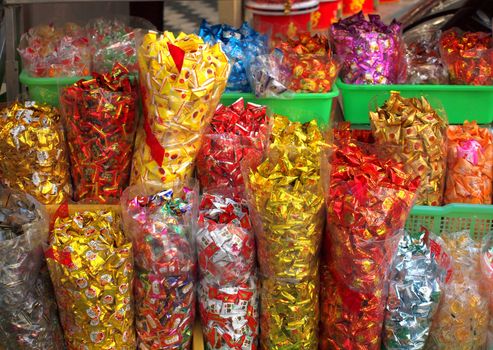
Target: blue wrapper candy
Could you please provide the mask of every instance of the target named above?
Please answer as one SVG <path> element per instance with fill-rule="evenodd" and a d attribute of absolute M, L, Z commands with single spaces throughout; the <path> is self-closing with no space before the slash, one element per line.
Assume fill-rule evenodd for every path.
<path fill-rule="evenodd" d="M 245 21 L 239 29 L 225 24 L 211 25 L 205 20 L 203 20 L 200 27 L 199 35 L 203 38 L 206 43 L 214 44 L 217 42 L 221 42 L 224 51 L 230 61 L 232 67 L 227 86 L 227 91 L 232 91 L 251 92 L 248 76 L 249 66 L 252 60 L 256 57 L 268 53 L 267 36 L 261 35 L 249 26 Z"/>

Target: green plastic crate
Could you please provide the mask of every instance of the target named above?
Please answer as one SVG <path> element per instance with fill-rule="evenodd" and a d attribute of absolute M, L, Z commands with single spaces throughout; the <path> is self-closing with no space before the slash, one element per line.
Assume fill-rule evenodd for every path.
<path fill-rule="evenodd" d="M 244 98 L 245 101 L 268 106 L 271 110 L 274 113 L 286 116 L 294 121 L 307 122 L 316 119 L 319 124 L 326 126 L 329 124 L 333 101 L 339 94 L 338 88 L 334 84 L 332 92 L 327 93 L 295 93 L 292 98 L 288 99 L 282 98 L 256 98 L 253 93 L 234 93 L 232 92 L 224 93 L 221 98 L 221 103 L 225 105 L 230 105 L 240 98 Z"/>
<path fill-rule="evenodd" d="M 338 79 L 336 83 L 341 92 L 344 116 L 345 120 L 355 124 L 369 124 L 369 116 L 370 102 L 376 95 L 378 100 L 378 104 L 382 105 L 389 96 L 391 91 L 400 91 L 403 97 L 418 97 L 424 95 L 440 102 L 443 106 L 447 115 L 450 124 L 461 124 L 466 120 L 475 120 L 480 124 L 488 124 L 493 122 L 493 86 L 442 85 L 363 85 L 347 84 Z M 430 101 L 432 105 L 434 101 Z"/>
<path fill-rule="evenodd" d="M 420 231 L 422 225 L 434 233 L 438 234 L 455 232 L 463 230 L 470 230 L 471 236 L 476 239 L 480 239 L 487 234 L 493 231 L 493 205 L 459 204 L 451 204 L 440 207 L 426 206 L 414 206 L 406 223 L 406 229 L 412 232 Z"/>

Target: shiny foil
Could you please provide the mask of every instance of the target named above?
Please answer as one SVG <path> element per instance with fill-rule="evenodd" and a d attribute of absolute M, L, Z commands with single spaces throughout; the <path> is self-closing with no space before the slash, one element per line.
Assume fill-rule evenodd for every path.
<path fill-rule="evenodd" d="M 136 348 L 135 332 L 133 327 L 134 317 L 132 289 L 134 273 L 133 267 L 132 244 L 125 237 L 120 227 L 121 221 L 118 215 L 111 211 L 84 211 L 65 217 L 60 217 L 55 220 L 48 247 L 45 253 L 50 274 L 54 286 L 61 321 L 64 331 L 67 349 L 111 349 L 132 350 Z"/>
<path fill-rule="evenodd" d="M 486 204 L 491 204 L 493 192 L 492 188 L 493 170 L 493 134 L 486 128 L 479 127 L 475 121 L 471 122 L 466 122 L 462 125 L 452 125 L 447 128 L 448 149 L 446 184 L 444 196 L 444 204 L 455 203 Z"/>
<path fill-rule="evenodd" d="M 341 78 L 345 83 L 354 84 L 396 84 L 405 81 L 406 67 L 404 56 L 404 48 L 401 35 L 402 25 L 394 20 L 390 25 L 385 25 L 381 20 L 379 15 L 368 15 L 368 21 L 363 13 L 359 12 L 332 25 L 330 29 L 330 34 L 335 46 L 335 53 L 343 59 L 341 71 Z"/>
<path fill-rule="evenodd" d="M 203 191 L 224 187 L 231 188 L 238 193 L 242 193 L 244 186 L 244 181 L 242 173 L 241 163 L 246 159 L 257 165 L 262 161 L 263 154 L 268 140 L 269 124 L 266 107 L 250 103 L 245 103 L 242 97 L 230 106 L 219 105 L 205 133 L 202 146 L 197 157 L 197 176 Z"/>
<path fill-rule="evenodd" d="M 25 350 L 42 350 L 49 349 L 60 350 L 64 349 L 62 331 L 59 323 L 56 305 L 52 288 L 49 277 L 45 272 L 42 244 L 46 241 L 48 235 L 46 214 L 39 204 L 31 197 L 20 192 L 1 189 L 0 194 L 0 339 L 0 348 L 8 350 L 12 349 Z"/>
<path fill-rule="evenodd" d="M 383 325 L 387 292 L 392 261 L 397 249 L 404 225 L 414 202 L 419 181 L 404 172 L 402 164 L 375 155 L 375 150 L 351 139 L 348 133 L 335 133 L 336 146 L 332 160 L 332 170 L 327 211 L 327 228 L 324 244 L 321 273 L 321 349 L 347 349 L 349 345 L 353 350 L 379 350 Z"/>
<path fill-rule="evenodd" d="M 482 286 L 480 264 L 480 254 L 481 250 L 480 243 L 471 239 L 468 231 L 442 234 L 441 236 L 445 242 L 445 246 L 452 257 L 453 262 L 451 278 L 444 288 L 444 296 L 434 320 L 426 348 L 432 350 L 480 350 L 485 348 L 489 318 L 488 303 L 488 298 Z"/>
<path fill-rule="evenodd" d="M 447 149 L 447 122 L 429 103 L 425 97 L 417 98 L 404 98 L 397 92 L 393 91 L 383 106 L 377 107 L 375 111 L 370 112 L 370 121 L 376 143 L 384 148 L 389 152 L 389 156 L 404 164 L 404 172 L 420 175 L 421 183 L 416 204 L 438 206 L 442 203 L 446 171 Z"/>
<path fill-rule="evenodd" d="M 254 235 L 246 202 L 237 198 L 224 195 L 215 195 L 204 193 L 202 197 L 199 209 L 199 227 L 195 239 L 197 250 L 200 276 L 198 289 L 199 307 L 204 338 L 208 349 L 234 349 L 249 350 L 258 348 L 259 321 L 258 316 L 258 298 L 255 247 Z"/>
<path fill-rule="evenodd" d="M 326 145 L 315 120 L 304 124 L 289 121 L 286 117 L 276 115 L 273 119 L 273 125 L 266 159 L 257 167 L 251 169 L 248 176 L 248 186 L 251 197 L 251 207 L 255 210 L 258 221 L 258 227 L 256 239 L 261 285 L 261 331 L 260 345 L 261 349 L 318 349 L 318 258 L 324 220 L 324 192 L 321 171 L 321 163 Z"/>
<path fill-rule="evenodd" d="M 29 101 L 24 102 L 15 102 L 0 110 L 0 182 L 5 185 L 28 193 L 44 204 L 58 204 L 70 198 L 72 188 L 71 186 L 67 153 L 66 142 L 60 115 L 56 109 L 47 105 Z"/>
<path fill-rule="evenodd" d="M 230 69 L 227 56 L 222 50 L 220 44 L 212 45 L 206 44 L 201 38 L 193 34 L 189 35 L 182 33 L 175 38 L 171 32 L 157 33 L 151 32 L 144 36 L 143 42 L 138 51 L 138 56 L 144 117 L 144 129 L 137 138 L 133 166 L 131 183 L 135 184 L 153 181 L 160 183 L 164 186 L 177 180 L 185 182 L 192 177 L 195 164 L 195 159 L 200 148 L 202 135 L 212 116 L 226 85 Z"/>
<path fill-rule="evenodd" d="M 134 287 L 136 311 L 136 319 L 135 323 L 138 337 L 138 348 L 143 350 L 158 349 L 190 349 L 195 308 L 195 258 L 191 239 L 192 221 L 192 207 L 189 196 L 193 194 L 185 189 L 184 198 L 175 195 L 173 190 L 165 190 L 150 196 L 140 196 L 138 187 L 130 187 L 125 192 L 121 200 L 126 234 L 133 239 L 136 277 Z"/>
<path fill-rule="evenodd" d="M 384 348 L 388 350 L 423 350 L 429 334 L 432 321 L 443 295 L 443 286 L 451 260 L 438 241 L 430 240 L 427 231 L 414 233 L 405 232 L 399 243 L 397 254 L 393 264 L 390 279 L 390 284 L 385 317 L 383 343 Z"/>
<path fill-rule="evenodd" d="M 127 75 L 129 70 L 116 63 L 111 73 L 101 74 L 94 73 L 92 79 L 79 81 L 63 90 L 61 98 L 61 106 L 66 126 L 71 166 L 71 172 L 74 185 L 74 201 L 93 203 L 117 203 L 122 191 L 127 185 L 129 180 L 135 130 L 137 122 L 136 112 L 137 104 L 137 93 L 136 88 Z"/>
<path fill-rule="evenodd" d="M 251 62 L 250 69 L 249 79 L 252 90 L 256 97 L 266 97 L 287 96 L 288 90 L 292 77 L 292 71 L 288 65 L 283 62 L 284 56 L 281 50 L 275 49 L 272 53 L 258 56 Z"/>

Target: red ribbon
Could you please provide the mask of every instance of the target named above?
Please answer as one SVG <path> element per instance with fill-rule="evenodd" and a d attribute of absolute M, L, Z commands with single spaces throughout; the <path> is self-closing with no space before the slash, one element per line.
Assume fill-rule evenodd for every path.
<path fill-rule="evenodd" d="M 153 133 L 148 122 L 148 121 L 146 117 L 144 120 L 144 128 L 146 135 L 146 144 L 149 146 L 152 158 L 157 162 L 160 167 L 163 163 L 165 152 L 164 148 L 161 145 L 158 140 Z"/>

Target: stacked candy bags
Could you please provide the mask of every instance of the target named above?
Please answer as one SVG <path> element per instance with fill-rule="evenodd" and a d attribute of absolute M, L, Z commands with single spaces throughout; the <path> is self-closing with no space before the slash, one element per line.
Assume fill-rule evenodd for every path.
<path fill-rule="evenodd" d="M 399 92 L 393 92 L 383 106 L 377 107 L 375 112 L 370 112 L 370 122 L 376 142 L 382 149 L 389 152 L 389 156 L 404 164 L 404 171 L 408 174 L 417 174 L 421 179 L 421 183 L 416 204 L 421 205 L 441 205 L 446 172 L 447 146 L 446 132 L 447 128 L 447 123 L 443 116 L 445 112 L 438 113 L 429 103 L 425 97 L 417 98 L 403 98 Z"/>
<path fill-rule="evenodd" d="M 20 192 L 1 189 L 0 194 L 0 338 L 1 349 L 42 350 L 49 349 L 64 350 L 63 336 L 59 322 L 52 288 L 48 275 L 42 272 L 44 261 L 42 245 L 47 239 L 48 234 L 46 214 L 39 203 L 31 197 Z"/>
<path fill-rule="evenodd" d="M 134 273 L 133 267 L 132 244 L 125 237 L 121 229 L 121 221 L 118 215 L 111 211 L 85 211 L 65 217 L 56 218 L 45 255 L 53 284 L 55 288 L 56 299 L 68 349 L 79 349 L 87 347 L 93 349 L 113 349 L 130 350 L 136 348 L 132 289 Z"/>
<path fill-rule="evenodd" d="M 121 201 L 126 234 L 133 242 L 136 277 L 134 283 L 134 290 L 136 310 L 136 327 L 138 339 L 138 348 L 143 350 L 160 349 L 190 349 L 195 306 L 195 288 L 194 275 L 195 263 L 193 247 L 191 239 L 193 214 L 194 192 L 185 188 L 181 189 L 182 197 L 175 194 L 173 190 L 165 190 L 149 196 L 141 195 L 144 191 L 140 186 L 126 188 Z"/>
<path fill-rule="evenodd" d="M 401 35 L 401 24 L 395 21 L 388 25 L 383 24 L 378 15 L 369 15 L 367 21 L 361 11 L 353 16 L 343 19 L 331 26 L 330 33 L 335 45 L 335 53 L 343 59 L 341 71 L 341 77 L 344 82 L 352 84 L 396 84 L 405 81 L 406 71 L 403 42 Z"/>
<path fill-rule="evenodd" d="M 347 136 L 347 132 L 336 133 L 336 147 L 332 161 L 332 170 L 327 212 L 327 229 L 321 275 L 321 306 L 322 310 L 321 349 L 345 349 L 349 346 L 358 350 L 379 350 L 384 319 L 386 296 L 392 260 L 396 252 L 403 228 L 416 196 L 419 179 L 414 179 L 403 171 L 402 164 L 378 158 L 372 150 L 365 151 L 362 145 Z"/>
<path fill-rule="evenodd" d="M 229 198 L 223 195 L 214 195 L 205 193 L 202 197 L 199 218 L 199 228 L 195 238 L 197 249 L 199 268 L 199 283 L 198 290 L 199 306 L 204 336 L 208 349 L 239 349 L 250 350 L 257 349 L 258 339 L 258 299 L 254 235 L 245 201 L 235 198 Z"/>
<path fill-rule="evenodd" d="M 261 349 L 317 349 L 319 312 L 318 297 L 318 256 L 324 220 L 323 216 L 324 192 L 321 171 L 321 166 L 325 145 L 323 137 L 315 121 L 305 124 L 290 122 L 287 118 L 276 115 L 273 119 L 271 142 L 267 152 L 267 158 L 257 167 L 253 167 L 248 174 L 248 187 L 250 194 L 251 207 L 255 210 L 258 221 L 257 236 L 257 251 L 260 270 L 261 292 Z"/>
<path fill-rule="evenodd" d="M 448 146 L 448 161 L 446 183 L 444 198 L 444 204 L 454 203 L 492 204 L 493 158 L 493 136 L 489 129 L 479 127 L 476 122 L 466 122 L 462 125 L 450 125 L 447 130 Z"/>
<path fill-rule="evenodd" d="M 47 25 L 43 25 L 32 28 L 26 33 L 22 35 L 19 46 L 18 51 L 22 59 L 22 65 L 32 77 L 57 77 L 80 76 L 87 76 L 91 71 L 91 51 L 88 38 L 85 30 L 76 24 L 72 23 L 67 23 L 63 26 Z"/>
<path fill-rule="evenodd" d="M 196 157 L 201 145 L 202 135 L 212 116 L 221 95 L 225 88 L 230 69 L 227 58 L 220 45 L 209 46 L 198 36 L 181 33 L 176 39 L 170 31 L 160 34 L 150 32 L 145 36 L 143 43 L 138 51 L 144 118 L 144 132 L 140 133 L 137 139 L 133 163 L 132 183 L 161 182 L 163 186 L 176 180 L 185 181 L 192 177 Z"/>
<path fill-rule="evenodd" d="M 111 73 L 101 74 L 94 73 L 91 80 L 82 80 L 67 88 L 62 92 L 61 101 L 61 106 L 66 126 L 71 165 L 71 170 L 74 186 L 74 200 L 83 202 L 116 203 L 129 180 L 135 128 L 137 123 L 136 113 L 137 103 L 137 92 L 135 86 L 127 76 L 128 70 L 117 63 Z"/>
<path fill-rule="evenodd" d="M 199 34 L 204 40 L 208 44 L 212 45 L 218 42 L 222 43 L 222 48 L 229 60 L 231 67 L 231 72 L 229 76 L 227 87 L 227 91 L 233 91 L 250 92 L 251 90 L 248 78 L 250 63 L 255 57 L 266 54 L 268 49 L 267 38 L 265 35 L 261 35 L 249 26 L 245 21 L 239 29 L 225 24 L 219 25 L 211 25 L 205 20 L 203 20 L 200 27 Z"/>
<path fill-rule="evenodd" d="M 70 198 L 72 189 L 70 181 L 69 167 L 64 133 L 60 115 L 56 109 L 47 105 L 41 105 L 31 101 L 15 102 L 0 110 L 0 181 L 3 185 L 21 190 L 33 196 L 43 204 L 58 204 Z"/>
<path fill-rule="evenodd" d="M 216 111 L 209 126 L 206 130 L 202 146 L 197 157 L 197 174 L 202 191 L 223 187 L 228 187 L 239 194 L 243 191 L 244 183 L 242 174 L 241 163 L 244 159 L 248 159 L 255 166 L 261 162 L 268 139 L 269 127 L 269 120 L 265 106 L 261 106 L 250 103 L 245 104 L 243 99 L 239 99 L 229 107 L 220 105 Z"/>

